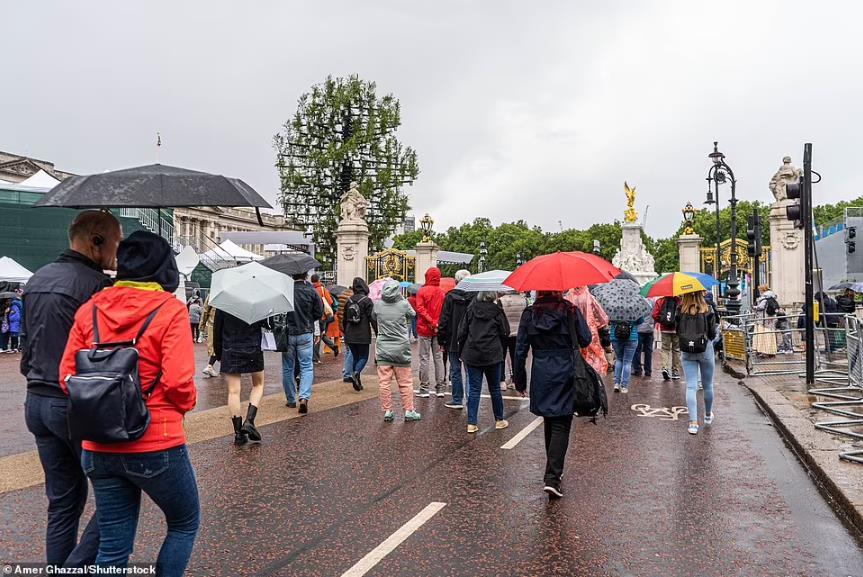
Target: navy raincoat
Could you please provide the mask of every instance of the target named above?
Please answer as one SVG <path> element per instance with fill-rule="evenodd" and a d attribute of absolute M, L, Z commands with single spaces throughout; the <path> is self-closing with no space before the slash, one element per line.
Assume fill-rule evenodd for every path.
<path fill-rule="evenodd" d="M 581 354 L 573 349 L 574 342 L 583 348 L 589 345 L 592 337 L 588 326 L 577 307 L 557 296 L 542 296 L 533 305 L 526 308 L 521 317 L 517 338 L 514 373 L 515 388 L 523 393 L 527 387 L 526 363 L 529 350 L 533 353 L 530 381 L 530 412 L 543 417 L 555 417 L 573 414 L 574 392 L 572 381 L 574 354 Z"/>

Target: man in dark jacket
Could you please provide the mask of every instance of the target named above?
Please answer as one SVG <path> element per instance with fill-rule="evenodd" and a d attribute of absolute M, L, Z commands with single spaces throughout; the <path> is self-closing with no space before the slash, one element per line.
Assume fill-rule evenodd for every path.
<path fill-rule="evenodd" d="M 464 385 L 462 364 L 459 354 L 458 329 L 469 305 L 473 300 L 476 293 L 455 289 L 446 294 L 440 318 L 437 337 L 439 344 L 446 352 L 448 356 L 449 373 L 452 390 L 452 398 L 445 406 L 452 409 L 464 409 L 463 400 L 466 390 Z M 471 275 L 467 270 L 458 270 L 455 275 L 456 283 L 460 282 Z"/>
<path fill-rule="evenodd" d="M 61 390 L 59 372 L 60 362 L 77 309 L 95 293 L 110 285 L 110 279 L 101 271 L 115 268 L 117 249 L 122 238 L 122 232 L 118 221 L 108 213 L 89 211 L 78 215 L 69 228 L 70 248 L 55 261 L 39 269 L 27 283 L 23 297 L 26 309 L 22 331 L 26 336 L 20 368 L 27 381 L 25 416 L 27 428 L 34 435 L 45 478 L 45 490 L 49 502 L 46 538 L 46 563 L 56 565 L 82 566 L 93 563 L 98 550 L 99 534 L 95 516 L 91 519 L 78 543 L 78 524 L 87 499 L 87 480 L 81 468 L 81 440 L 68 438 L 68 399 Z"/>
<path fill-rule="evenodd" d="M 283 369 L 283 386 L 286 397 L 286 405 L 292 408 L 296 407 L 295 362 L 299 362 L 300 370 L 299 413 L 303 414 L 307 413 L 314 377 L 313 357 L 314 325 L 323 315 L 323 302 L 319 294 L 307 279 L 307 274 L 293 275 L 294 283 L 294 310 L 286 314 L 286 320 L 288 337 L 287 350 L 282 353 Z"/>
<path fill-rule="evenodd" d="M 534 351 L 530 379 L 530 411 L 544 419 L 545 441 L 547 460 L 544 479 L 545 483 L 544 491 L 552 498 L 562 498 L 561 478 L 568 446 L 574 411 L 574 390 L 571 383 L 574 368 L 573 361 L 579 353 L 576 347 L 588 347 L 592 338 L 590 330 L 578 308 L 562 298 L 562 293 L 541 291 L 533 305 L 526 308 L 520 321 L 517 339 L 514 378 L 516 389 L 523 394 L 527 388 L 526 363 L 529 351 Z"/>

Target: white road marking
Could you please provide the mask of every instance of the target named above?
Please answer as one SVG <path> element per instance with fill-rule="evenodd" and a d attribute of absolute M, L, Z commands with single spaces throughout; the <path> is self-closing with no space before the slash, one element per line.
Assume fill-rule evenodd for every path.
<path fill-rule="evenodd" d="M 522 430 L 500 448 L 507 450 L 512 449 L 525 438 L 544 421 L 542 417 L 537 417 Z"/>
<path fill-rule="evenodd" d="M 424 524 L 447 504 L 440 502 L 432 502 L 416 515 L 344 573 L 341 577 L 362 577 Z"/>

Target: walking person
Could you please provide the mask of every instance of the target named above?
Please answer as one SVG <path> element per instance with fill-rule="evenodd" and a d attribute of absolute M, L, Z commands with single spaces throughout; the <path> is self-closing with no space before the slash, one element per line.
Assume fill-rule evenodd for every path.
<path fill-rule="evenodd" d="M 333 356 L 338 356 L 339 352 L 338 342 L 331 339 L 329 335 L 329 326 L 335 322 L 335 311 L 337 307 L 337 302 L 326 288 L 321 283 L 319 275 L 315 274 L 311 276 L 311 284 L 322 300 L 324 311 L 320 319 L 320 340 L 317 344 L 316 349 L 315 359 L 318 360 L 322 353 L 322 344 L 330 348 L 333 352 Z"/>
<path fill-rule="evenodd" d="M 26 336 L 20 368 L 27 381 L 25 416 L 27 429 L 34 435 L 39 457 L 45 476 L 45 491 L 48 501 L 48 516 L 45 541 L 46 561 L 49 565 L 78 567 L 93 564 L 99 545 L 99 532 L 95 516 L 91 519 L 78 540 L 79 521 L 86 503 L 88 490 L 87 479 L 81 467 L 81 439 L 70 438 L 68 424 L 69 401 L 60 386 L 60 364 L 76 311 L 96 293 L 112 283 L 102 270 L 116 270 L 117 249 L 123 234 L 119 222 L 109 213 L 87 211 L 79 214 L 68 228 L 69 248 L 54 262 L 40 268 L 30 279 L 25 288 L 23 299 L 27 312 L 23 320 L 23 331 Z"/>
<path fill-rule="evenodd" d="M 118 250 L 117 281 L 113 287 L 98 293 L 78 310 L 60 366 L 60 381 L 65 391 L 66 380 L 76 374 L 76 354 L 97 344 L 129 342 L 137 333 L 134 343 L 139 355 L 138 369 L 141 385 L 151 390 L 144 398 L 150 417 L 149 426 L 139 439 L 103 444 L 84 439 L 81 465 L 93 483 L 100 537 L 95 565 L 101 567 L 126 567 L 133 548 L 140 511 L 142 492 L 147 494 L 164 514 L 168 530 L 155 563 L 158 574 L 165 577 L 182 576 L 187 567 L 199 526 L 200 511 L 196 477 L 189 458 L 183 424 L 184 416 L 196 403 L 194 350 L 185 306 L 173 294 L 179 284 L 179 275 L 171 247 L 165 239 L 147 231 L 137 231 L 121 243 Z"/>
<path fill-rule="evenodd" d="M 349 287 L 339 294 L 336 300 L 338 306 L 336 310 L 336 317 L 339 328 L 340 338 L 344 340 L 344 333 L 342 329 L 344 322 L 344 312 L 347 302 L 354 293 Z M 343 382 L 348 383 L 353 383 L 351 375 L 353 368 L 353 359 L 351 355 L 350 349 L 345 342 L 343 366 L 342 372 L 343 376 Z"/>
<path fill-rule="evenodd" d="M 628 393 L 633 360 L 639 340 L 637 328 L 644 320 L 640 319 L 634 322 L 618 321 L 612 321 L 610 327 L 610 334 L 615 354 L 614 381 L 614 392 Z"/>
<path fill-rule="evenodd" d="M 652 365 L 654 346 L 654 340 L 655 322 L 651 316 L 644 318 L 642 323 L 637 326 L 638 342 L 632 364 L 632 376 L 643 376 L 649 380 L 652 375 Z M 652 299 L 648 299 L 652 308 L 653 304 Z"/>
<path fill-rule="evenodd" d="M 264 390 L 264 360 L 261 346 L 262 340 L 262 331 L 265 321 L 250 324 L 224 311 L 217 310 L 214 323 L 214 346 L 215 356 L 219 360 L 221 373 L 226 377 L 228 393 L 228 405 L 234 432 L 234 444 L 238 446 L 245 445 L 248 441 L 259 442 L 263 439 L 254 423 Z M 245 422 L 242 417 L 241 406 L 241 378 L 242 374 L 251 374 L 252 384 Z"/>
<path fill-rule="evenodd" d="M 682 359 L 687 385 L 686 399 L 689 416 L 688 433 L 695 435 L 699 430 L 697 394 L 700 378 L 704 399 L 704 425 L 712 425 L 714 418 L 712 410 L 714 393 L 713 384 L 715 361 L 713 342 L 716 336 L 716 317 L 705 300 L 703 291 L 683 294 L 679 313 L 676 323 L 676 333 L 680 336 L 683 347 Z"/>
<path fill-rule="evenodd" d="M 200 325 L 203 315 L 203 307 L 199 298 L 190 303 L 188 308 L 189 320 L 191 327 L 193 342 L 198 342 L 200 337 Z"/>
<path fill-rule="evenodd" d="M 393 422 L 395 417 L 392 407 L 391 381 L 395 381 L 401 398 L 405 421 L 420 421 L 421 415 L 414 410 L 413 381 L 411 366 L 411 350 L 409 332 L 410 322 L 417 314 L 402 295 L 398 281 L 390 280 L 382 288 L 382 299 L 374 304 L 374 316 L 377 322 L 377 337 L 375 343 L 375 355 L 379 380 L 379 395 L 384 415 L 384 422 Z"/>
<path fill-rule="evenodd" d="M 485 377 L 491 398 L 496 430 L 508 427 L 508 421 L 504 419 L 502 393 L 500 387 L 500 368 L 504 358 L 506 343 L 510 333 L 510 327 L 503 309 L 496 303 L 497 293 L 484 291 L 478 293 L 476 299 L 468 308 L 460 324 L 458 340 L 460 349 L 460 359 L 467 367 L 470 392 L 468 396 L 468 418 L 467 433 L 474 433 L 478 432 L 478 414 L 483 377 Z"/>
<path fill-rule="evenodd" d="M 368 297 L 369 289 L 364 279 L 357 277 L 352 282 L 353 295 L 346 301 L 343 319 L 343 330 L 346 345 L 350 348 L 352 363 L 350 371 L 351 381 L 355 390 L 360 392 L 363 388 L 361 374 L 368 361 L 372 336 L 372 328 L 377 333 L 378 329 L 375 317 L 373 301 Z"/>
<path fill-rule="evenodd" d="M 676 322 L 680 301 L 679 297 L 662 297 L 656 301 L 652 314 L 654 321 L 660 325 L 662 354 L 662 373 L 664 381 L 680 379 L 681 360 L 679 339 L 676 333 Z"/>
<path fill-rule="evenodd" d="M 440 398 L 445 397 L 445 384 L 446 380 L 442 350 L 438 341 L 437 336 L 444 300 L 444 294 L 440 286 L 441 273 L 437 267 L 430 267 L 425 274 L 425 285 L 418 291 L 416 311 L 418 316 L 417 329 L 420 344 L 419 351 L 420 356 L 419 371 L 420 386 L 418 396 L 425 398 L 430 397 L 430 365 L 434 364 L 435 382 L 435 395 Z"/>
<path fill-rule="evenodd" d="M 204 301 L 201 324 L 198 331 L 204 334 L 207 340 L 208 364 L 202 371 L 206 378 L 216 377 L 220 374 L 215 370 L 214 365 L 217 360 L 215 352 L 215 341 L 214 334 L 216 310 L 209 303 L 209 294 Z"/>
<path fill-rule="evenodd" d="M 572 425 L 574 410 L 574 390 L 572 386 L 573 364 L 576 345 L 582 349 L 590 345 L 592 336 L 589 328 L 579 309 L 564 299 L 561 292 L 540 291 L 535 302 L 524 311 L 518 329 L 514 378 L 516 389 L 523 395 L 527 389 L 528 379 L 526 369 L 528 354 L 532 352 L 533 358 L 530 376 L 530 413 L 543 417 L 545 446 L 547 460 L 544 477 L 544 491 L 552 498 L 563 497 L 562 478 Z"/>
<path fill-rule="evenodd" d="M 438 344 L 447 353 L 448 361 L 449 377 L 452 389 L 452 398 L 445 406 L 452 409 L 459 410 L 464 409 L 464 399 L 466 391 L 462 364 L 459 354 L 458 330 L 468 307 L 472 303 L 476 293 L 465 291 L 461 289 L 454 289 L 445 296 L 441 312 L 437 336 Z M 455 277 L 456 283 L 470 276 L 469 271 L 463 269 L 456 272 Z"/>
<path fill-rule="evenodd" d="M 507 387 L 514 388 L 512 377 L 514 365 L 518 326 L 520 322 L 521 316 L 528 305 L 528 298 L 523 294 L 514 292 L 505 294 L 499 297 L 499 302 L 504 312 L 510 327 L 510 333 L 506 340 L 505 361 L 502 369 L 501 382 L 502 380 L 501 389 L 505 391 Z"/>
<path fill-rule="evenodd" d="M 581 353 L 586 362 L 600 375 L 605 375 L 608 371 L 609 364 L 600 334 L 609 326 L 609 319 L 601 305 L 586 287 L 578 287 L 567 292 L 564 298 L 577 307 L 588 326 L 591 334 L 591 343 L 587 348 L 581 349 Z"/>
<path fill-rule="evenodd" d="M 293 275 L 294 287 L 293 310 L 282 317 L 286 325 L 288 337 L 287 348 L 282 354 L 282 383 L 286 398 L 286 407 L 297 408 L 297 387 L 295 377 L 295 363 L 299 364 L 299 404 L 298 413 L 307 414 L 314 378 L 313 354 L 315 322 L 322 318 L 324 312 L 323 299 L 307 279 L 307 273 Z"/>

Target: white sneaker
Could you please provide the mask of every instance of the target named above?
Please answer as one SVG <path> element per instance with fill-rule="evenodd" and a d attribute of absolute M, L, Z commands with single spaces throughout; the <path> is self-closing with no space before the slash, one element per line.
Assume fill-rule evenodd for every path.
<path fill-rule="evenodd" d="M 687 429 L 689 434 L 693 435 L 697 435 L 699 428 L 697 422 L 690 422 Z"/>
<path fill-rule="evenodd" d="M 500 388 L 502 391 L 506 391 L 507 389 L 507 385 L 504 381 L 504 383 L 501 383 Z"/>
<path fill-rule="evenodd" d="M 614 391 L 616 392 L 620 392 L 621 389 L 620 384 L 616 384 L 618 383 L 614 384 Z"/>
<path fill-rule="evenodd" d="M 707 425 L 711 425 L 714 420 L 714 415 L 711 411 L 711 413 L 705 415 L 704 420 L 704 424 Z"/>
<path fill-rule="evenodd" d="M 430 393 L 428 392 L 422 392 L 422 391 L 417 393 L 417 396 L 423 398 L 428 398 L 430 397 Z"/>
<path fill-rule="evenodd" d="M 447 395 L 443 392 L 436 392 L 436 397 L 439 398 L 443 398 Z"/>
<path fill-rule="evenodd" d="M 448 408 L 456 410 L 460 410 L 464 409 L 464 405 L 460 404 L 452 403 L 447 403 L 444 405 L 447 409 Z"/>

